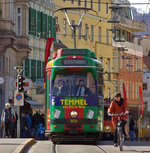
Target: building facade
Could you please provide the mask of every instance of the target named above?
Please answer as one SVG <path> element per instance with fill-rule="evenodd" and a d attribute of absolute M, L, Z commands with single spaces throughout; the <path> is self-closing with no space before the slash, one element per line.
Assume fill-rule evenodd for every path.
<path fill-rule="evenodd" d="M 28 90 L 28 94 L 33 97 L 31 98 L 38 101 L 44 103 L 45 99 L 44 94 L 44 59 L 45 51 L 46 41 L 48 37 L 52 37 L 54 38 L 54 42 L 56 42 L 56 19 L 52 14 L 55 9 L 55 5 L 54 5 L 53 1 L 41 0 L 35 0 L 37 1 L 33 1 L 29 2 L 29 9 L 28 14 L 29 18 L 28 19 L 29 23 L 28 28 L 29 35 L 28 39 L 29 39 L 28 43 L 30 48 L 31 48 L 31 51 L 27 59 L 25 59 L 23 65 L 24 69 L 24 73 L 23 75 L 27 78 L 31 79 L 33 83 L 33 85 L 32 89 Z M 51 49 L 51 52 L 53 52 L 54 47 L 52 45 Z"/>
<path fill-rule="evenodd" d="M 16 70 L 14 70 L 14 67 L 19 65 L 20 66 L 22 65 L 23 61 L 28 55 L 30 51 L 30 49 L 28 45 L 28 30 L 27 32 L 28 27 L 28 23 L 28 19 L 27 12 L 28 12 L 27 1 L 21 2 L 19 0 L 13 1 L 15 0 L 8 1 L 10 0 L 1 0 L 0 3 L 0 77 L 4 78 L 4 83 L 0 85 L 0 114 L 4 106 L 4 104 L 13 98 L 14 90 L 12 87 L 12 81 L 17 78 L 16 77 Z"/>
<path fill-rule="evenodd" d="M 112 18 L 110 17 L 112 16 L 111 11 L 109 8 L 112 4 L 112 0 L 102 0 L 82 1 L 78 1 L 74 0 L 70 1 L 60 0 L 55 0 L 54 2 L 57 9 L 65 7 L 75 7 L 90 8 L 97 12 L 89 11 L 86 13 L 79 27 L 76 32 L 76 47 L 79 48 L 87 48 L 96 53 L 97 57 L 97 59 L 101 61 L 103 63 L 104 69 L 104 80 L 105 84 L 104 97 L 106 98 L 111 96 L 112 94 L 113 88 L 112 75 L 111 75 L 106 72 L 110 72 L 113 65 L 112 60 L 109 60 L 113 58 L 112 50 L 113 52 L 112 43 L 112 35 L 111 31 L 108 30 L 111 29 L 111 25 L 107 21 Z M 59 11 L 55 13 L 57 20 L 58 21 L 56 21 L 59 26 L 59 32 L 57 33 L 57 37 L 63 44 L 69 48 L 74 48 L 74 34 L 68 23 L 65 15 L 63 11 Z M 69 10 L 67 13 L 71 23 L 77 25 L 84 11 L 78 10 L 79 11 Z"/>
<path fill-rule="evenodd" d="M 125 3 L 129 5 L 120 5 L 121 9 L 117 9 L 115 15 L 120 23 L 114 25 L 117 29 L 116 33 L 115 34 L 115 39 L 113 39 L 113 44 L 112 42 L 113 48 L 113 55 L 115 59 L 116 58 L 117 62 L 114 58 L 114 68 L 116 70 L 117 74 L 118 75 L 114 75 L 114 91 L 119 91 L 123 94 L 122 88 L 123 90 L 123 83 L 125 84 L 128 106 L 129 104 L 131 114 L 134 115 L 135 120 L 136 118 L 137 120 L 139 116 L 138 111 L 140 114 L 141 103 L 140 99 L 139 86 L 143 87 L 142 86 L 143 82 L 142 71 L 143 51 L 143 47 L 140 45 L 134 43 L 134 32 L 144 32 L 148 29 L 147 28 L 146 24 L 140 21 L 137 21 L 133 20 L 132 11 L 130 7 L 130 3 L 127 1 L 123 1 L 125 2 L 120 2 L 121 4 Z"/>

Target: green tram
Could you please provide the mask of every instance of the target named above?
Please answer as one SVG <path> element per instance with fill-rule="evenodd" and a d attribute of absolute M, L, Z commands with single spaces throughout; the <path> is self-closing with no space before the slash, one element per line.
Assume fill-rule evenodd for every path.
<path fill-rule="evenodd" d="M 46 131 L 50 133 L 50 137 L 53 142 L 56 143 L 67 141 L 67 142 L 80 141 L 85 141 L 94 142 L 100 137 L 103 130 L 103 112 L 104 108 L 103 91 L 103 68 L 101 62 L 96 59 L 96 55 L 88 49 L 60 49 L 54 53 L 53 58 L 48 60 L 46 68 L 47 77 L 46 84 L 46 104 L 45 102 Z"/>

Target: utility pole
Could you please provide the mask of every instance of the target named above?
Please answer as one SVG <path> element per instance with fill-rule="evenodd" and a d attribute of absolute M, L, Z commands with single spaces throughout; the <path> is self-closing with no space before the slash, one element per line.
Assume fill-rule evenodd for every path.
<path fill-rule="evenodd" d="M 23 95 L 22 98 L 21 100 L 20 98 L 20 100 L 24 101 L 24 97 L 23 93 L 24 95 L 23 90 L 20 90 L 21 85 L 19 86 L 20 83 L 19 80 L 21 76 L 21 74 L 23 71 L 23 67 L 21 66 L 17 66 L 13 68 L 17 70 L 17 91 L 15 91 L 14 99 L 15 98 L 17 98 L 17 94 L 18 95 Z M 22 105 L 18 105 L 16 103 L 16 106 L 18 106 L 17 109 L 18 107 L 17 112 L 18 116 L 17 127 L 17 138 L 20 138 L 20 106 Z M 23 82 L 22 85 L 23 87 Z M 15 101 L 14 104 L 15 106 Z M 18 97 L 19 98 L 19 96 Z"/>

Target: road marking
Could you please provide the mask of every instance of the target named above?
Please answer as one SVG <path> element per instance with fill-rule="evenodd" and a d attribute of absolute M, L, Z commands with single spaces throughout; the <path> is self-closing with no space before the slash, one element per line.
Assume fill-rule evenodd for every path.
<path fill-rule="evenodd" d="M 101 147 L 97 145 L 97 147 L 105 153 L 108 153 L 106 151 L 101 148 Z"/>

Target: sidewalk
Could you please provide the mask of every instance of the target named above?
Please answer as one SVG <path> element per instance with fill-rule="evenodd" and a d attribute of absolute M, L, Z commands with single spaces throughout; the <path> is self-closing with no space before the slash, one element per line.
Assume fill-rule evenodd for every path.
<path fill-rule="evenodd" d="M 3 153 L 21 153 L 23 152 L 25 148 L 34 143 L 35 143 L 35 140 L 33 139 L 27 138 L 29 139 L 16 139 L 18 138 L 11 139 L 13 138 L 9 139 L 7 138 L 3 139 L 5 138 L 0 138 L 0 152 Z"/>

